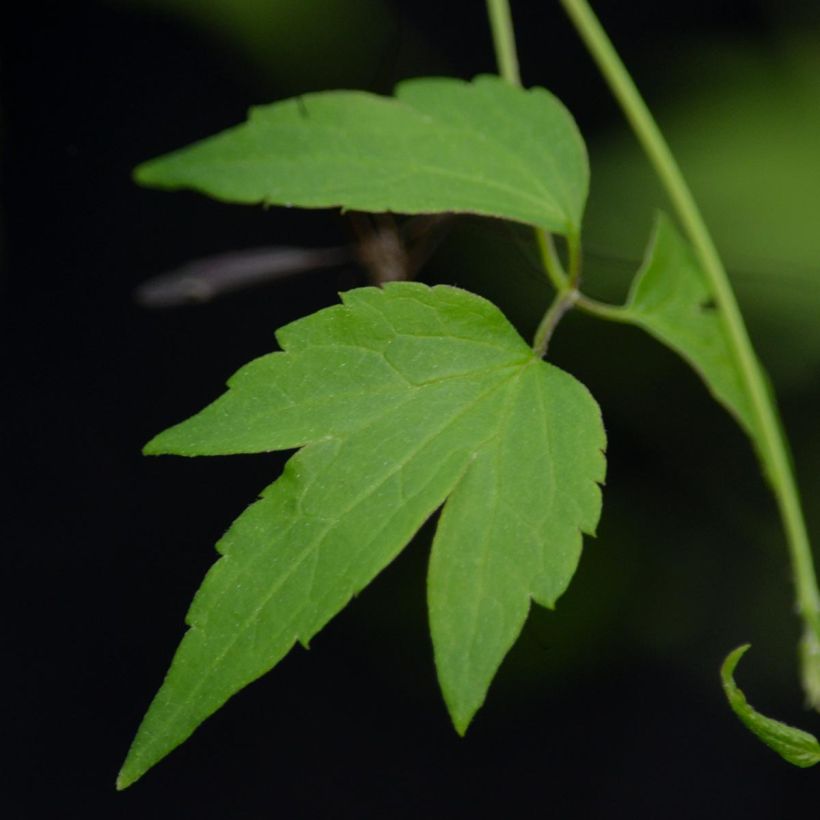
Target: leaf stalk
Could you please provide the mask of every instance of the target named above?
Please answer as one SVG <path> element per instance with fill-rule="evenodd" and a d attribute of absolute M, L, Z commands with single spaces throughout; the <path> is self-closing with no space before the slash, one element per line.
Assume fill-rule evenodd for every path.
<path fill-rule="evenodd" d="M 535 333 L 533 344 L 533 350 L 540 358 L 544 358 L 547 354 L 549 343 L 556 327 L 565 314 L 575 305 L 579 295 L 577 289 L 571 288 L 557 293 L 543 317 Z"/>
<path fill-rule="evenodd" d="M 535 236 L 543 266 L 551 283 L 557 292 L 561 292 L 568 288 L 568 278 L 554 244 L 554 239 L 551 233 L 535 228 Z"/>
<path fill-rule="evenodd" d="M 623 323 L 630 323 L 634 321 L 634 314 L 630 312 L 627 308 L 603 302 L 579 293 L 576 302 L 577 308 L 581 311 L 605 320 Z"/>

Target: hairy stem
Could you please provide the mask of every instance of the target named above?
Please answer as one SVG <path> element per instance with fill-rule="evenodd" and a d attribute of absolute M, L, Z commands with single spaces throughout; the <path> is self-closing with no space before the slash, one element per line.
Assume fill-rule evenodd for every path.
<path fill-rule="evenodd" d="M 608 37 L 585 0 L 560 0 L 620 105 L 656 172 L 661 180 L 708 279 L 730 342 L 731 348 L 753 407 L 758 453 L 776 498 L 788 541 L 796 585 L 798 610 L 806 625 L 820 641 L 820 594 L 799 496 L 778 414 L 761 366 L 755 354 L 729 280 L 699 210 L 678 166 L 655 121 Z M 812 705 L 820 708 L 820 697 Z"/>

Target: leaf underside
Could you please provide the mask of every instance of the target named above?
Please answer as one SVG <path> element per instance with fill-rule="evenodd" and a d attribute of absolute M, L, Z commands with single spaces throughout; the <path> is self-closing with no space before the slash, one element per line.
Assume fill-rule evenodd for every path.
<path fill-rule="evenodd" d="M 401 213 L 463 212 L 506 218 L 563 234 L 579 232 L 588 186 L 588 164 L 584 144 L 570 114 L 554 96 L 540 87 L 523 91 L 494 76 L 480 76 L 470 83 L 450 78 L 426 78 L 401 82 L 392 98 L 352 90 L 316 93 L 251 109 L 246 123 L 139 166 L 135 175 L 140 184 L 168 189 L 191 188 L 221 200 L 249 204 L 262 203 L 313 208 L 339 207 L 372 212 L 391 211 Z"/>
<path fill-rule="evenodd" d="M 742 723 L 764 743 L 790 763 L 803 769 L 820 763 L 820 744 L 815 736 L 802 730 L 760 714 L 749 704 L 743 692 L 736 685 L 733 677 L 735 669 L 741 658 L 749 648 L 748 644 L 739 647 L 731 652 L 724 662 L 721 669 L 722 684 L 730 706 Z"/>
<path fill-rule="evenodd" d="M 146 446 L 146 453 L 196 455 L 260 452 L 301 447 L 280 476 L 234 523 L 216 547 L 222 556 L 207 575 L 188 613 L 188 629 L 166 678 L 141 725 L 117 783 L 123 789 L 182 742 L 234 693 L 273 667 L 297 641 L 305 644 L 407 544 L 426 519 L 446 501 L 432 549 L 429 578 L 429 607 L 438 676 L 455 726 L 462 733 L 484 698 L 493 675 L 522 627 L 531 600 L 552 607 L 571 579 L 579 560 L 582 532 L 593 533 L 600 513 L 605 437 L 597 404 L 579 381 L 536 357 L 499 311 L 484 299 L 451 287 L 396 282 L 384 289 L 362 288 L 343 295 L 343 303 L 281 328 L 276 336 L 284 351 L 261 357 L 239 370 L 229 382 L 229 391 L 193 418 L 160 434 Z"/>

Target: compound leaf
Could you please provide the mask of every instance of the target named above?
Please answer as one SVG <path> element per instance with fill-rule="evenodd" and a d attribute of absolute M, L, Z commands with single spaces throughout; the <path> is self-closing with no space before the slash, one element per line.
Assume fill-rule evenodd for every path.
<path fill-rule="evenodd" d="M 721 669 L 721 675 L 724 691 L 732 709 L 744 725 L 764 743 L 775 751 L 789 763 L 802 768 L 810 767 L 820 762 L 820 744 L 815 736 L 802 730 L 760 714 L 749 704 L 742 690 L 737 687 L 733 677 L 736 666 L 749 648 L 747 644 L 734 649 L 726 658 Z"/>
<path fill-rule="evenodd" d="M 660 214 L 643 263 L 633 283 L 625 308 L 624 318 L 642 328 L 683 357 L 699 374 L 715 398 L 728 409 L 751 437 L 755 437 L 753 415 L 748 395 L 732 352 L 724 325 L 713 302 L 711 291 L 704 274 L 691 249 L 665 216 Z"/>
<path fill-rule="evenodd" d="M 519 89 L 494 76 L 480 76 L 471 83 L 449 78 L 426 78 L 401 82 L 393 99 L 353 90 L 316 93 L 251 109 L 246 123 L 140 166 L 135 173 L 138 183 L 168 189 L 191 188 L 221 200 L 248 204 L 263 203 L 314 208 L 338 207 L 372 212 L 391 211 L 410 214 L 455 211 L 507 218 L 563 234 L 579 232 L 588 186 L 588 165 L 584 144 L 570 114 L 554 96 L 542 88 Z"/>
<path fill-rule="evenodd" d="M 222 556 L 206 577 L 187 616 L 189 626 L 165 680 L 142 723 L 117 783 L 124 789 L 178 745 L 233 694 L 274 666 L 296 642 L 306 643 L 405 546 L 425 520 L 449 497 L 435 546 L 430 579 L 430 603 L 439 672 L 454 722 L 461 731 L 482 700 L 493 674 L 520 629 L 531 598 L 551 606 L 569 582 L 577 564 L 581 531 L 592 532 L 599 516 L 605 438 L 597 405 L 583 386 L 566 373 L 538 359 L 493 304 L 453 287 L 395 283 L 383 289 L 363 288 L 344 294 L 343 303 L 284 327 L 276 334 L 283 351 L 264 356 L 241 369 L 231 380 L 229 391 L 199 414 L 152 439 L 145 452 L 190 455 L 267 451 L 301 446 L 281 475 L 235 522 L 216 547 Z"/>

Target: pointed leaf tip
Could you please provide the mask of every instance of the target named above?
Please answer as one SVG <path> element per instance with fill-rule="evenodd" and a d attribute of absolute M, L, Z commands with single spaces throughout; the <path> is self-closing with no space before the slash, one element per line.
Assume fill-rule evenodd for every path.
<path fill-rule="evenodd" d="M 820 762 L 820 744 L 815 736 L 800 729 L 767 717 L 756 711 L 748 702 L 742 690 L 737 687 L 733 675 L 740 660 L 751 646 L 745 643 L 731 652 L 727 657 L 721 667 L 721 676 L 723 688 L 732 709 L 744 725 L 764 743 L 776 752 L 786 761 L 798 767 L 807 768 Z"/>
<path fill-rule="evenodd" d="M 172 436 L 167 435 L 174 432 L 174 427 L 171 427 L 150 439 L 142 448 L 142 454 L 146 456 L 151 456 L 168 455 L 172 454 L 177 455 L 186 455 L 178 447 L 174 447 L 174 442 Z"/>
<path fill-rule="evenodd" d="M 124 791 L 140 780 L 153 765 L 153 761 L 146 761 L 138 744 L 132 744 L 121 767 L 116 779 L 115 787 L 118 792 Z"/>
<path fill-rule="evenodd" d="M 134 783 L 137 778 L 128 777 L 125 773 L 125 765 L 116 778 L 115 787 L 118 792 L 124 790 Z"/>

